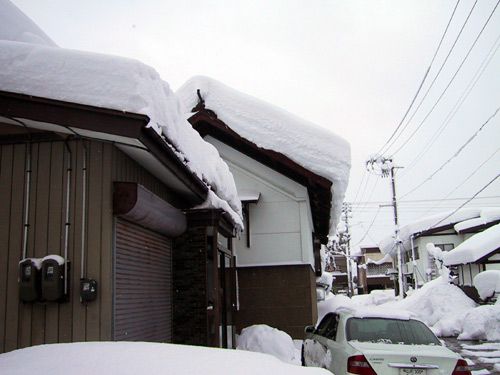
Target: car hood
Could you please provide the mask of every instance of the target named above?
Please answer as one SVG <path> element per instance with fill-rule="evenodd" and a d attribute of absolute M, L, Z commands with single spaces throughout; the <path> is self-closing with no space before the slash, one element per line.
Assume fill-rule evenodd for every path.
<path fill-rule="evenodd" d="M 460 356 L 443 346 L 437 345 L 410 345 L 362 342 L 354 341 L 349 341 L 349 344 L 356 350 L 362 353 L 376 372 L 379 374 L 399 374 L 398 366 L 410 368 L 417 366 L 438 366 L 440 370 L 427 370 L 427 374 L 451 374 Z"/>

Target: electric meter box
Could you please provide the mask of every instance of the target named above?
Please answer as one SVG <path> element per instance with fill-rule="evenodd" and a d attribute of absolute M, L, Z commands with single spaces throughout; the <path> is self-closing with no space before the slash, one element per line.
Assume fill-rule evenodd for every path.
<path fill-rule="evenodd" d="M 97 298 L 97 281 L 93 279 L 87 279 L 85 278 L 80 280 L 80 294 L 81 302 L 85 303 L 93 301 Z"/>
<path fill-rule="evenodd" d="M 34 302 L 39 300 L 41 293 L 40 276 L 40 272 L 35 261 L 31 258 L 24 258 L 19 264 L 19 297 L 22 302 Z"/>
<path fill-rule="evenodd" d="M 56 260 L 51 258 L 45 257 L 42 263 L 41 278 L 41 296 L 43 300 L 48 301 L 59 301 L 63 299 L 64 295 L 64 263 L 62 264 Z"/>

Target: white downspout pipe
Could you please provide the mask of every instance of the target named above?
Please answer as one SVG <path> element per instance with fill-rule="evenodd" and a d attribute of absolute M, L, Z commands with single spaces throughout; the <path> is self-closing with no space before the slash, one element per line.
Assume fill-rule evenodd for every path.
<path fill-rule="evenodd" d="M 31 172 L 31 156 L 32 158 L 31 148 L 32 146 L 30 142 L 27 146 L 26 152 L 25 173 L 25 196 L 24 217 L 23 242 L 22 259 L 25 259 L 27 256 L 28 236 L 29 232 L 29 218 L 30 202 Z"/>

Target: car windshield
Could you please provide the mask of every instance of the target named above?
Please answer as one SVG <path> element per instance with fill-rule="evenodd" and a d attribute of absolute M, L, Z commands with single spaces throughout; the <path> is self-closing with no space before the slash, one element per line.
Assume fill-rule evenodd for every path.
<path fill-rule="evenodd" d="M 401 320 L 382 318 L 349 318 L 346 325 L 346 333 L 348 341 L 372 342 L 379 343 L 395 344 L 418 345 L 440 345 L 440 341 L 424 323 L 416 320 Z"/>

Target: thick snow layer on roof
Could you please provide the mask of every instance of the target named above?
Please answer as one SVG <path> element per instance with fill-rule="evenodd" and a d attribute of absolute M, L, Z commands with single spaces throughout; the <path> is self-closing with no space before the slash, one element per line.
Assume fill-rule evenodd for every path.
<path fill-rule="evenodd" d="M 285 363 L 270 355 L 260 353 L 195 346 L 140 342 L 86 342 L 84 343 L 56 344 L 36 346 L 0 354 L 0 367 L 2 375 L 25 375 L 40 374 L 63 375 L 69 374 L 76 375 L 100 375 L 119 374 L 123 375 L 152 374 L 164 374 L 187 375 L 197 374 L 212 375 L 298 375 L 302 374 L 331 375 L 326 369 L 308 368 Z"/>
<path fill-rule="evenodd" d="M 455 231 L 459 233 L 468 229 L 487 224 L 500 220 L 500 208 L 483 208 L 478 218 L 471 219 L 460 222 L 454 225 Z"/>
<path fill-rule="evenodd" d="M 237 91 L 221 83 L 206 77 L 194 77 L 187 82 L 176 92 L 182 103 L 184 112 L 188 115 L 198 102 L 197 90 L 200 89 L 200 93 L 205 102 L 206 108 L 215 112 L 219 119 L 242 137 L 254 143 L 261 148 L 272 150 L 283 154 L 301 166 L 333 182 L 333 195 L 330 234 L 334 234 L 342 203 L 348 182 L 350 167 L 350 147 L 347 141 L 327 130 L 305 120 L 301 119 L 290 113 L 253 97 Z"/>
<path fill-rule="evenodd" d="M 13 3 L 8 0 L 0 0 L 0 40 L 6 40 L 51 46 L 57 46 L 32 20 L 16 7 Z"/>
<path fill-rule="evenodd" d="M 230 213 L 237 224 L 242 225 L 241 216 L 241 204 L 239 200 L 233 178 L 226 163 L 221 159 L 216 148 L 204 141 L 186 120 L 180 111 L 180 106 L 177 98 L 168 85 L 154 69 L 136 60 L 107 55 L 8 41 L 0 41 L 0 90 L 111 109 L 147 115 L 150 120 L 149 126 L 165 136 L 167 141 L 187 167 L 215 191 L 216 195 L 210 197 L 211 203 L 218 198 L 230 205 Z"/>
<path fill-rule="evenodd" d="M 500 248 L 500 224 L 497 224 L 471 237 L 452 250 L 443 254 L 443 263 L 448 266 L 449 265 L 465 264 L 474 262 Z"/>
<path fill-rule="evenodd" d="M 446 212 L 426 217 L 406 225 L 400 227 L 400 239 L 402 242 L 403 249 L 407 251 L 410 250 L 411 245 L 410 237 L 415 234 L 437 227 L 441 227 L 452 224 L 479 217 L 481 213 L 481 209 L 473 208 L 464 208 L 449 216 L 451 212 Z M 396 249 L 394 245 L 394 238 L 393 235 L 386 237 L 379 242 L 379 249 L 385 254 L 396 255 Z"/>

